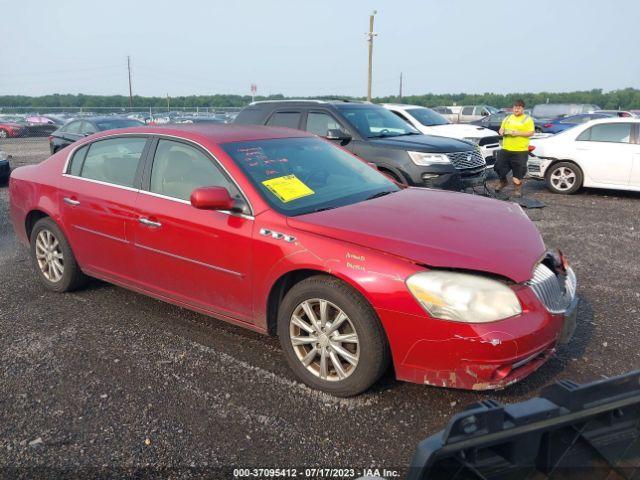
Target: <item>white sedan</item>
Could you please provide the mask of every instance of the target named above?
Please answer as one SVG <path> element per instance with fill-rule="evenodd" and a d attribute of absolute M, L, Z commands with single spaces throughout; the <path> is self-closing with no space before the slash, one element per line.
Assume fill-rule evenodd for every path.
<path fill-rule="evenodd" d="M 581 186 L 601 188 L 640 191 L 640 119 L 624 118 L 605 118 L 584 123 L 549 137 L 531 140 L 531 145 L 535 147 L 528 162 L 528 173 L 530 177 L 544 179 L 548 188 L 553 192 L 563 194 L 574 194 Z"/>
<path fill-rule="evenodd" d="M 467 124 L 453 124 L 439 113 L 431 109 L 424 107 L 415 105 L 395 104 L 383 104 L 381 105 L 391 111 L 424 134 L 454 138 L 465 140 L 479 145 L 483 156 L 487 164 L 487 168 L 493 168 L 495 161 L 495 157 L 494 152 L 500 148 L 500 136 L 494 131 L 480 126 Z"/>

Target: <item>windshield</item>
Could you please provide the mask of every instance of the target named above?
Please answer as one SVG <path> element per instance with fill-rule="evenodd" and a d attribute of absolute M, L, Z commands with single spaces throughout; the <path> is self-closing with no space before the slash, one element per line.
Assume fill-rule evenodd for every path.
<path fill-rule="evenodd" d="M 496 108 L 491 106 L 485 106 L 485 108 L 491 113 L 489 114 L 494 114 L 499 112 L 499 109 Z"/>
<path fill-rule="evenodd" d="M 286 138 L 222 144 L 222 147 L 243 171 L 263 197 L 275 210 L 289 216 L 293 216 L 346 205 L 362 201 L 385 193 L 398 191 L 399 187 L 393 182 L 350 154 L 327 142 L 316 138 Z"/>
<path fill-rule="evenodd" d="M 420 132 L 390 111 L 382 107 L 372 105 L 371 107 L 353 106 L 345 106 L 341 105 L 337 107 L 342 114 L 359 133 L 361 135 L 366 138 L 379 138 L 406 135 L 420 134 Z"/>
<path fill-rule="evenodd" d="M 103 120 L 95 122 L 97 126 L 100 131 L 115 129 L 133 127 L 144 125 L 145 124 L 137 120 L 131 119 L 115 119 L 113 120 Z"/>
<path fill-rule="evenodd" d="M 450 122 L 444 117 L 435 111 L 428 108 L 412 108 L 406 110 L 409 114 L 413 116 L 419 123 L 425 126 L 433 126 L 449 124 Z"/>

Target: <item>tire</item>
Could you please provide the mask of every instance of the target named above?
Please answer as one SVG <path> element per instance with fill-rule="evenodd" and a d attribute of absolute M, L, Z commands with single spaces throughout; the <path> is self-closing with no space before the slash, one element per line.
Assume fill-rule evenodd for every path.
<path fill-rule="evenodd" d="M 66 292 L 80 288 L 87 282 L 88 278 L 80 269 L 73 253 L 63 233 L 54 221 L 48 216 L 37 221 L 33 228 L 30 238 L 32 262 L 40 279 L 47 289 L 58 292 Z"/>
<path fill-rule="evenodd" d="M 4 129 L 0 129 L 0 138 L 8 138 L 8 132 L 5 130 Z"/>
<path fill-rule="evenodd" d="M 549 190 L 555 193 L 562 194 L 572 194 L 576 192 L 581 188 L 583 181 L 583 174 L 580 168 L 573 162 L 558 162 L 548 167 L 545 173 L 545 181 Z"/>
<path fill-rule="evenodd" d="M 345 397 L 356 395 L 366 390 L 377 381 L 389 365 L 389 348 L 384 331 L 372 307 L 358 292 L 338 279 L 327 275 L 317 275 L 306 279 L 293 286 L 286 295 L 280 305 L 278 315 L 278 336 L 288 364 L 300 380 L 310 387 L 336 396 Z M 322 323 L 321 306 L 325 302 L 325 325 L 319 329 L 330 335 L 317 335 L 318 332 L 303 305 L 312 310 L 317 325 Z M 322 351 L 326 357 L 323 370 Z M 294 337 L 296 342 L 303 342 L 294 346 Z M 307 365 L 302 362 L 309 358 Z"/>
<path fill-rule="evenodd" d="M 381 169 L 380 172 L 381 173 L 389 177 L 396 182 L 402 185 L 408 185 L 407 181 L 398 174 L 389 170 L 385 169 Z"/>

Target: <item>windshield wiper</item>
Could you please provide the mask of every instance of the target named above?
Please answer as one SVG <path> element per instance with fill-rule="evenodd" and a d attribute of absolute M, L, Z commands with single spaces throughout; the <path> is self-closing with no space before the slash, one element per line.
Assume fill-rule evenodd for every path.
<path fill-rule="evenodd" d="M 381 134 L 369 136 L 368 138 L 383 138 L 394 137 L 410 135 L 422 135 L 418 132 L 407 132 L 403 133 L 395 133 Z"/>
<path fill-rule="evenodd" d="M 366 200 L 369 200 L 381 197 L 395 192 L 395 190 L 393 191 L 384 191 L 378 192 L 366 198 Z"/>

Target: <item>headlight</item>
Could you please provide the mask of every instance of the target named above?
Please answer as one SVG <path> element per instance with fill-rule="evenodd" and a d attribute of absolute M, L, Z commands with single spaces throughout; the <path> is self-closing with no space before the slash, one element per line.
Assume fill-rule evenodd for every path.
<path fill-rule="evenodd" d="M 485 323 L 507 318 L 521 313 L 522 309 L 519 301 L 512 289 L 498 281 L 472 274 L 442 271 L 428 271 L 415 274 L 408 278 L 406 282 L 407 286 L 415 298 L 430 316 L 441 319 L 471 323 Z"/>
<path fill-rule="evenodd" d="M 445 154 L 416 152 L 410 151 L 408 153 L 411 159 L 415 165 L 424 166 L 428 166 L 436 164 L 449 164 L 450 162 L 448 158 Z"/>
<path fill-rule="evenodd" d="M 480 139 L 479 138 L 465 137 L 464 136 L 463 140 L 470 142 L 476 145 L 478 145 Z"/>

